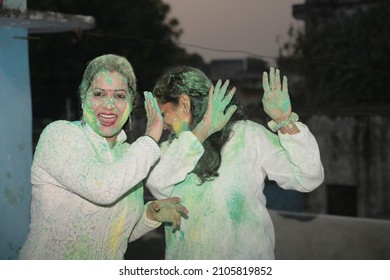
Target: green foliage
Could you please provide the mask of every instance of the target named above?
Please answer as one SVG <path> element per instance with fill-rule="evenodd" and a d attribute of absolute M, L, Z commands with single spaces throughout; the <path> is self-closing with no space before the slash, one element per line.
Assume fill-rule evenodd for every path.
<path fill-rule="evenodd" d="M 172 65 L 185 64 L 205 69 L 206 65 L 201 57 L 196 54 L 187 54 L 184 49 L 178 46 L 177 41 L 182 33 L 177 20 L 169 17 L 170 7 L 161 0 L 113 0 L 109 1 L 93 0 L 29 0 L 27 4 L 29 10 L 52 11 L 62 13 L 94 16 L 96 23 L 95 29 L 91 30 L 39 35 L 39 40 L 29 40 L 30 66 L 34 116 L 38 118 L 64 118 L 65 104 L 65 98 L 71 98 L 74 106 L 73 110 L 78 112 L 78 98 L 77 89 L 87 62 L 100 54 L 113 53 L 127 57 L 134 67 L 138 82 L 138 91 L 151 90 L 156 79 L 164 69 Z"/>
<path fill-rule="evenodd" d="M 305 85 L 299 88 L 307 92 L 302 95 L 307 106 L 318 107 L 361 107 L 390 106 L 390 95 L 387 81 L 390 77 L 390 57 L 387 52 L 390 48 L 390 22 L 387 18 L 390 14 L 390 1 L 385 1 L 367 10 L 358 10 L 352 15 L 333 20 L 314 31 L 308 29 L 310 22 L 306 22 L 307 32 L 304 34 L 289 30 L 290 41 L 282 47 L 279 63 L 281 68 L 285 67 L 297 72 L 302 73 L 305 77 Z"/>

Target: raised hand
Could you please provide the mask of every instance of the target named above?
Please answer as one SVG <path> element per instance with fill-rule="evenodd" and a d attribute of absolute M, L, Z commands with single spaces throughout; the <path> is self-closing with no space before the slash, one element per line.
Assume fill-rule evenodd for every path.
<path fill-rule="evenodd" d="M 181 219 L 181 215 L 187 215 L 189 212 L 184 206 L 180 204 L 181 200 L 178 196 L 165 199 L 157 200 L 152 202 L 148 205 L 147 214 L 150 219 L 161 222 L 167 222 L 172 224 L 174 230 L 180 228 Z"/>
<path fill-rule="evenodd" d="M 145 135 L 152 137 L 157 143 L 160 140 L 163 129 L 163 119 L 156 99 L 151 92 L 144 91 L 145 101 L 145 109 L 147 117 L 147 122 Z"/>
<path fill-rule="evenodd" d="M 291 104 L 288 92 L 288 86 L 287 77 L 283 75 L 283 84 L 281 84 L 280 71 L 271 67 L 270 69 L 269 82 L 267 72 L 263 72 L 263 85 L 264 93 L 262 101 L 264 110 L 266 114 L 270 116 L 274 121 L 278 123 L 287 120 L 290 116 L 292 111 Z"/>
<path fill-rule="evenodd" d="M 237 109 L 236 105 L 231 106 L 225 111 L 233 97 L 237 89 L 234 87 L 226 94 L 227 89 L 229 85 L 229 80 L 226 80 L 221 87 L 222 81 L 219 79 L 215 86 L 211 87 L 208 94 L 208 106 L 205 114 L 202 120 L 195 128 L 193 132 L 198 138 L 202 142 L 208 138 L 212 134 L 221 130 L 225 126 L 232 116 Z"/>

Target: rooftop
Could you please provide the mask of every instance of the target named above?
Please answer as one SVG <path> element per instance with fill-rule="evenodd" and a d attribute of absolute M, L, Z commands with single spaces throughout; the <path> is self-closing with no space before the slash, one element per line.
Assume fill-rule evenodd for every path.
<path fill-rule="evenodd" d="M 95 27 L 95 19 L 91 16 L 68 14 L 47 11 L 24 10 L 0 8 L 0 28 L 16 28 L 27 29 L 29 34 L 57 33 L 62 32 L 86 30 L 91 29 Z"/>

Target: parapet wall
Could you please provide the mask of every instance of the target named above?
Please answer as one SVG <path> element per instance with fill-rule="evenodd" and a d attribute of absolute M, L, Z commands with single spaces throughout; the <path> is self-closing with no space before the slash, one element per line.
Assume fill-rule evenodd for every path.
<path fill-rule="evenodd" d="M 385 260 L 390 259 L 390 221 L 384 220 L 327 215 L 316 215 L 275 211 L 269 211 L 274 224 L 276 239 L 275 251 L 276 259 L 285 260 Z"/>

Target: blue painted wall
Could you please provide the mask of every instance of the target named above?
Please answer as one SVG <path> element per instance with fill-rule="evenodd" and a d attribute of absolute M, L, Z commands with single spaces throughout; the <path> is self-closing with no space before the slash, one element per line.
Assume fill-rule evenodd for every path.
<path fill-rule="evenodd" d="M 27 235 L 30 219 L 30 208 L 31 194 L 30 171 L 32 159 L 32 115 L 28 55 L 28 41 L 13 37 L 27 37 L 27 29 L 12 29 L 0 28 L 0 152 L 0 259 L 16 259 L 19 249 L 23 244 Z"/>

